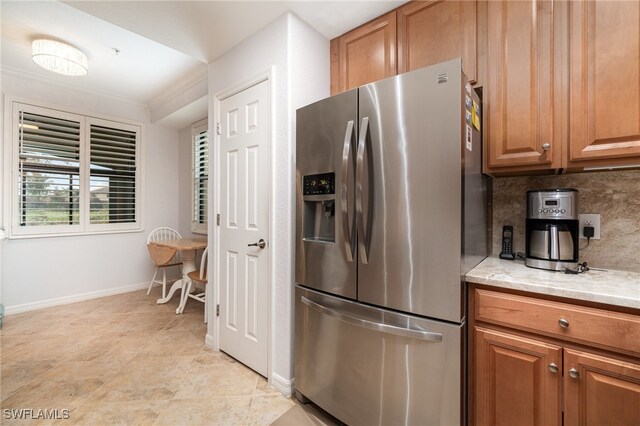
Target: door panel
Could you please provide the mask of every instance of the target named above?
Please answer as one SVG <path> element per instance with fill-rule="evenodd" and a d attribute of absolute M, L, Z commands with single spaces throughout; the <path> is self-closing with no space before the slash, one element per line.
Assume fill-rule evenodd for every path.
<path fill-rule="evenodd" d="M 269 104 L 269 82 L 265 81 L 228 98 L 220 102 L 222 133 L 220 140 L 221 187 L 220 272 L 220 348 L 232 356 L 263 375 L 267 376 L 268 347 L 269 275 L 269 207 L 268 203 L 269 187 L 269 147 L 270 143 Z M 266 241 L 265 248 L 249 245 L 261 239 Z"/>
<path fill-rule="evenodd" d="M 556 16 L 553 1 L 488 1 L 488 82 L 485 112 L 488 116 L 487 140 L 484 147 L 488 147 L 488 168 L 498 172 L 502 167 L 521 166 L 522 171 L 544 168 L 557 168 L 561 166 L 561 138 L 560 77 L 561 67 L 559 43 L 561 38 L 558 28 L 560 21 Z"/>
<path fill-rule="evenodd" d="M 600 425 L 605 424 L 628 425 L 637 425 L 640 418 L 640 365 L 571 349 L 565 349 L 565 423 L 569 425 Z"/>
<path fill-rule="evenodd" d="M 463 117 L 463 88 L 460 60 L 454 60 L 368 85 L 360 89 L 360 122 L 368 121 L 368 127 L 361 127 L 363 154 L 362 182 L 356 182 L 363 187 L 362 205 L 364 222 L 359 231 L 365 235 L 365 242 L 359 239 L 358 300 L 411 313 L 458 322 L 463 318 L 461 276 L 461 227 L 462 217 L 461 194 L 461 153 Z M 443 74 L 449 75 L 447 83 L 438 83 L 438 77 Z M 367 251 L 365 260 L 361 253 L 363 246 Z M 474 151 L 479 157 L 480 147 L 476 146 Z"/>
<path fill-rule="evenodd" d="M 562 354 L 561 347 L 514 335 L 475 327 L 475 405 L 475 425 L 543 425 L 548 426 L 562 424 L 561 413 Z M 557 369 L 551 371 L 551 364 Z"/>
<path fill-rule="evenodd" d="M 374 20 L 340 37 L 339 42 L 340 91 L 344 91 L 397 74 L 396 59 L 396 12 L 393 11 Z"/>
<path fill-rule="evenodd" d="M 635 156 L 635 165 L 640 155 L 640 1 L 589 2 L 569 2 L 570 106 L 569 112 L 570 150 L 570 161 L 591 160 Z"/>
<path fill-rule="evenodd" d="M 462 356 L 464 325 L 454 325 L 379 309 L 312 291 L 296 286 L 295 386 L 298 391 L 345 423 L 356 425 L 451 425 L 462 424 Z M 401 335 L 407 331 L 416 337 Z M 391 330 L 384 330 L 386 325 L 392 326 Z"/>
<path fill-rule="evenodd" d="M 353 90 L 312 104 L 297 111 L 296 150 L 296 256 L 295 279 L 298 284 L 350 298 L 356 298 L 356 267 L 353 259 L 355 255 L 354 192 L 353 188 L 355 152 L 357 128 L 357 91 Z M 303 196 L 303 176 L 320 174 L 335 173 L 335 193 L 319 196 Z M 319 238 L 313 238 L 318 221 L 332 223 L 329 234 Z M 333 202 L 333 212 L 323 210 L 323 202 Z M 345 145 L 347 149 L 345 158 Z"/>
<path fill-rule="evenodd" d="M 430 1 L 410 2 L 402 6 L 397 10 L 398 18 L 398 73 L 402 73 L 460 57 L 463 59 L 463 69 L 470 82 L 475 82 L 476 76 L 476 1 L 440 0 Z"/>

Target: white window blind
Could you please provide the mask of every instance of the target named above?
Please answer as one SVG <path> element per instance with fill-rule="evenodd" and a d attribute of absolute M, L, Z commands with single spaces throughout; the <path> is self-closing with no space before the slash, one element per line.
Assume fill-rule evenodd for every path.
<path fill-rule="evenodd" d="M 193 205 L 192 228 L 193 232 L 206 232 L 207 228 L 208 204 L 208 179 L 209 175 L 208 162 L 208 147 L 209 143 L 207 123 L 200 122 L 192 128 L 193 152 L 193 192 L 192 201 Z"/>
<path fill-rule="evenodd" d="M 90 180 L 89 184 L 90 196 L 90 223 L 94 224 L 117 223 L 131 223 L 136 221 L 136 158 L 137 136 L 136 132 L 91 124 L 90 129 Z"/>
<path fill-rule="evenodd" d="M 5 161 L 6 169 L 10 172 L 4 176 L 11 179 L 11 222 L 10 237 L 57 235 L 134 231 L 142 229 L 141 158 L 141 125 L 131 122 L 118 122 L 7 99 L 6 106 L 12 110 L 10 154 Z"/>
<path fill-rule="evenodd" d="M 54 225 L 78 225 L 80 220 L 80 194 L 81 122 L 20 111 L 18 127 L 18 151 L 19 227 Z"/>

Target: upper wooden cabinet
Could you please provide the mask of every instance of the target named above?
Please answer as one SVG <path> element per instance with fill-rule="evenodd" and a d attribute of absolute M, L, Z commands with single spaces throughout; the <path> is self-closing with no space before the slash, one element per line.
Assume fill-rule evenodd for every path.
<path fill-rule="evenodd" d="M 485 90 L 485 172 L 493 174 L 511 174 L 562 169 L 579 170 L 586 167 L 599 167 L 640 164 L 640 1 L 536 1 L 524 2 L 490 1 L 482 3 L 487 30 L 485 42 L 487 54 L 487 86 Z"/>
<path fill-rule="evenodd" d="M 555 13 L 553 1 L 487 1 L 487 86 L 485 90 L 485 122 L 488 126 L 485 133 L 485 172 L 509 172 L 521 169 L 534 170 L 561 168 L 562 140 L 560 92 L 561 74 L 561 27 Z"/>
<path fill-rule="evenodd" d="M 337 67 L 338 73 L 338 92 L 344 91 L 397 74 L 396 61 L 396 12 L 393 11 L 362 26 L 338 38 L 338 43 L 332 43 L 332 47 L 338 47 L 338 63 Z M 332 75 L 332 80 L 336 77 Z"/>
<path fill-rule="evenodd" d="M 569 46 L 569 166 L 575 166 L 586 160 L 621 159 L 631 157 L 630 162 L 640 164 L 640 1 L 574 1 L 568 2 Z"/>
<path fill-rule="evenodd" d="M 463 68 L 470 82 L 475 82 L 476 78 L 476 1 L 440 0 L 410 2 L 397 9 L 398 25 L 397 31 L 398 39 L 398 74 L 426 66 L 461 57 L 463 61 Z"/>
<path fill-rule="evenodd" d="M 380 79 L 458 57 L 462 58 L 465 72 L 471 82 L 483 87 L 484 172 L 493 175 L 544 173 L 587 168 L 640 164 L 640 1 L 478 0 L 427 0 L 408 2 L 395 10 L 331 41 L 331 93 L 335 94 Z"/>
<path fill-rule="evenodd" d="M 460 57 L 463 61 L 464 72 L 472 83 L 477 80 L 477 1 L 455 0 L 429 0 L 409 2 L 395 10 L 347 33 L 331 41 L 331 95 L 404 72 Z"/>

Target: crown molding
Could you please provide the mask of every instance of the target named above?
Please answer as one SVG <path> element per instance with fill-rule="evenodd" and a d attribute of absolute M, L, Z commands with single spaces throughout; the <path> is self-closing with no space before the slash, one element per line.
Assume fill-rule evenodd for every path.
<path fill-rule="evenodd" d="M 75 91 L 90 96 L 97 96 L 119 102 L 142 108 L 149 111 L 149 108 L 147 104 L 142 102 L 136 101 L 123 97 L 114 95 L 109 92 L 97 90 L 91 90 L 72 84 L 62 83 L 56 80 L 42 76 L 32 72 L 4 65 L 0 65 L 0 74 L 3 78 L 8 77 L 15 78 L 23 80 L 27 79 L 32 80 L 66 89 Z"/>
<path fill-rule="evenodd" d="M 174 90 L 170 92 L 164 93 L 153 98 L 147 104 L 149 109 L 153 111 L 158 109 L 184 94 L 204 81 L 208 83 L 208 67 L 205 67 L 202 71 L 186 80 Z"/>

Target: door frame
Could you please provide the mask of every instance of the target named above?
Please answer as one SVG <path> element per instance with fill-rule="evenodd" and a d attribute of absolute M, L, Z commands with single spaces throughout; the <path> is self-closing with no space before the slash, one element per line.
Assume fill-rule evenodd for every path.
<path fill-rule="evenodd" d="M 274 336 L 272 328 L 273 306 L 273 260 L 272 251 L 274 211 L 272 177 L 274 168 L 275 126 L 274 113 L 275 109 L 274 94 L 274 67 L 272 66 L 215 93 L 212 99 L 213 109 L 209 115 L 214 120 L 209 120 L 209 134 L 215 136 L 209 140 L 214 142 L 209 162 L 214 171 L 208 187 L 209 194 L 215 194 L 209 199 L 210 207 L 208 220 L 209 228 L 209 239 L 210 252 L 208 268 L 215 273 L 211 275 L 212 279 L 209 283 L 211 287 L 208 295 L 207 306 L 208 329 L 205 341 L 205 345 L 216 351 L 220 351 L 219 336 L 220 319 L 216 314 L 216 307 L 220 302 L 220 228 L 215 221 L 221 207 L 220 192 L 221 179 L 220 172 L 220 136 L 217 131 L 217 123 L 221 123 L 220 110 L 221 102 L 230 97 L 268 80 L 269 92 L 269 140 L 268 161 L 269 166 L 268 175 L 268 218 L 269 230 L 267 240 L 270 248 L 267 261 L 268 268 L 267 281 L 268 291 L 267 310 L 268 314 L 267 335 L 267 368 L 269 382 L 273 374 L 272 369 L 272 349 L 274 345 Z"/>

